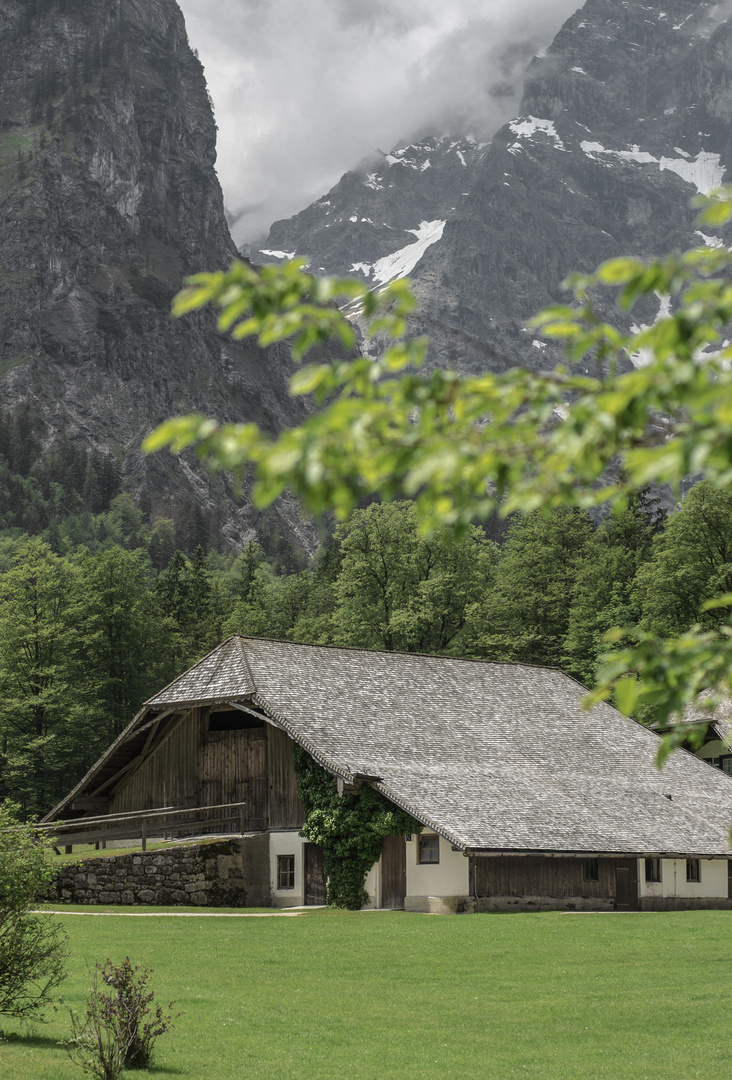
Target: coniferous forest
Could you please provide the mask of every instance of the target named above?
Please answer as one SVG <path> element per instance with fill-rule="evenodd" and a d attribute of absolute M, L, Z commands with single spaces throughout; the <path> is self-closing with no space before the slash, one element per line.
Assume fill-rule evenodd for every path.
<path fill-rule="evenodd" d="M 424 538 L 412 503 L 370 504 L 339 525 L 308 566 L 288 552 L 266 551 L 254 542 L 237 555 L 183 545 L 174 521 L 163 519 L 149 524 L 108 463 L 65 446 L 23 463 L 22 417 L 9 430 L 0 463 L 11 496 L 4 507 L 0 537 L 0 798 L 13 798 L 27 815 L 43 814 L 79 779 L 149 696 L 233 633 L 333 645 L 432 653 L 560 667 L 591 687 L 608 628 L 635 625 L 662 635 L 676 634 L 702 619 L 712 626 L 725 621 L 719 610 L 701 614 L 702 601 L 720 591 L 732 591 L 732 497 L 702 482 L 667 516 L 649 494 L 598 524 L 576 508 L 512 516 L 504 530 L 473 527 L 459 537 L 444 529 Z"/>

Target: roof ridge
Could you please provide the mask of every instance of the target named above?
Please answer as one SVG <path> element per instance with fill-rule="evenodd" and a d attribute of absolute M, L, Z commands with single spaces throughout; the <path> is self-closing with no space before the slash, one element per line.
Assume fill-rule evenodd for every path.
<path fill-rule="evenodd" d="M 246 648 L 246 639 L 241 635 L 232 635 L 232 639 L 226 639 L 229 640 L 236 639 L 239 649 L 240 654 L 243 660 L 253 695 L 257 694 L 257 684 L 249 660 Z"/>
<path fill-rule="evenodd" d="M 412 658 L 439 659 L 452 660 L 461 663 L 491 666 L 504 666 L 543 671 L 552 671 L 576 682 L 589 693 L 589 689 L 574 677 L 555 665 L 545 665 L 505 659 L 491 660 L 483 658 L 458 656 L 446 653 L 410 652 L 399 650 L 378 649 L 365 646 L 349 646 L 298 641 L 254 635 L 234 634 L 244 642 L 262 642 L 290 646 L 301 646 L 314 649 L 355 653 Z"/>

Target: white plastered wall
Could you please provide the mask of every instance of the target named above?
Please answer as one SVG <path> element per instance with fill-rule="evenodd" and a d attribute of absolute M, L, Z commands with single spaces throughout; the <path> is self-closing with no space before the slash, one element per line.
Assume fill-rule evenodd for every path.
<path fill-rule="evenodd" d="M 645 860 L 641 859 L 639 864 L 640 897 L 713 899 L 728 898 L 728 865 L 726 859 L 700 859 L 701 882 L 686 882 L 686 859 L 661 859 L 661 882 L 645 882 Z"/>
<path fill-rule="evenodd" d="M 418 859 L 419 846 L 417 836 L 413 834 L 412 839 L 406 843 L 406 890 L 405 909 L 412 911 L 449 912 L 456 911 L 469 898 L 469 860 L 459 851 L 453 851 L 450 843 L 441 836 L 439 840 L 439 864 L 419 864 Z M 432 830 L 424 830 L 422 835 L 430 834 Z"/>
<path fill-rule="evenodd" d="M 303 846 L 305 841 L 299 835 L 298 830 L 286 830 L 270 833 L 270 886 L 273 905 L 278 907 L 293 906 L 299 906 L 304 904 L 304 855 Z M 294 889 L 281 890 L 277 888 L 277 861 L 279 855 L 295 855 L 295 884 Z"/>
<path fill-rule="evenodd" d="M 304 846 L 308 841 L 299 835 L 299 830 L 294 829 L 270 832 L 270 886 L 273 905 L 278 907 L 303 906 L 305 902 L 304 886 Z M 279 855 L 295 855 L 295 884 L 293 889 L 277 889 L 277 869 Z M 379 861 L 368 873 L 364 883 L 364 887 L 369 896 L 366 908 L 376 908 L 380 900 L 381 874 L 381 866 Z"/>

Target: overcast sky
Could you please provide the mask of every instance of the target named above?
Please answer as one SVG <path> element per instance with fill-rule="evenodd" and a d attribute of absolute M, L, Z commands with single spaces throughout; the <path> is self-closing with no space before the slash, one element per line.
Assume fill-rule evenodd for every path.
<path fill-rule="evenodd" d="M 420 131 L 472 130 L 479 135 L 489 135 L 516 111 L 522 73 L 531 54 L 547 45 L 566 18 L 580 5 L 579 0 L 221 0 L 178 0 L 187 20 L 189 38 L 204 64 L 219 127 L 218 169 L 229 211 L 237 220 L 233 231 L 238 244 L 262 236 L 274 220 L 292 215 L 326 192 L 342 174 L 378 148 L 386 151 Z"/>

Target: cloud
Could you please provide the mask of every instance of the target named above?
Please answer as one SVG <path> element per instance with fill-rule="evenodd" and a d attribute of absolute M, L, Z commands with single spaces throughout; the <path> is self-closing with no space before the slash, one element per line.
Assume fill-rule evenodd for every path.
<path fill-rule="evenodd" d="M 238 243 L 264 235 L 273 220 L 292 215 L 328 190 L 342 174 L 378 148 L 386 150 L 422 131 L 469 130 L 489 136 L 514 112 L 520 96 L 522 72 L 530 55 L 547 44 L 577 5 L 577 0 L 511 0 L 395 0 L 217 0 L 178 0 L 186 17 L 190 40 L 204 64 L 220 130 L 218 169 Z"/>

